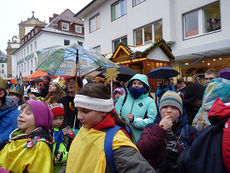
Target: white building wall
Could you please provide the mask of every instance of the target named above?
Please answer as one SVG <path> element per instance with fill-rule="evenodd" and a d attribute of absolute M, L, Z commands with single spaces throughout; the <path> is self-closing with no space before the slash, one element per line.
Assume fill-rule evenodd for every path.
<path fill-rule="evenodd" d="M 102 6 L 100 6 L 86 16 L 85 17 L 85 46 L 94 47 L 101 45 L 101 53 L 112 53 L 112 40 L 116 39 L 125 35 L 127 35 L 127 40 L 129 45 L 133 45 L 134 41 L 133 30 L 143 26 L 162 19 L 163 25 L 163 37 L 167 40 L 171 41 L 171 33 L 170 35 L 171 29 L 169 23 L 170 22 L 169 17 L 170 16 L 169 11 L 170 3 L 169 5 L 170 0 L 164 0 L 160 1 L 156 0 L 147 0 L 133 7 L 131 0 L 127 0 L 127 14 L 113 21 L 111 19 L 111 6 L 116 0 L 105 1 Z M 98 13 L 100 14 L 100 29 L 97 30 L 89 34 L 89 19 Z M 157 10 L 159 9 L 165 9 L 163 10 Z"/>
<path fill-rule="evenodd" d="M 168 42 L 175 43 L 171 45 L 173 53 L 178 61 L 182 57 L 183 59 L 190 58 L 186 55 L 190 55 L 193 53 L 202 53 L 209 52 L 211 56 L 212 54 L 211 50 L 218 50 L 230 48 L 230 21 L 228 16 L 230 16 L 230 0 L 220 0 L 221 20 L 221 30 L 194 37 L 189 39 L 184 39 L 183 34 L 183 14 L 203 7 L 218 0 L 204 0 L 200 1 L 196 0 L 160 0 L 162 1 L 154 0 L 147 0 L 133 7 L 131 0 L 127 0 L 127 14 L 114 21 L 111 21 L 111 5 L 117 0 L 110 0 L 103 3 L 92 11 L 85 16 L 85 45 L 92 47 L 101 46 L 101 54 L 112 53 L 112 40 L 116 39 L 125 35 L 127 35 L 127 40 L 129 45 L 134 45 L 134 37 L 133 30 L 137 28 L 149 24 L 162 18 L 163 38 Z M 99 29 L 89 34 L 89 19 L 98 13 L 100 13 L 100 29 Z"/>
<path fill-rule="evenodd" d="M 67 35 L 59 34 L 48 32 L 42 32 L 30 40 L 18 50 L 17 51 L 17 52 L 13 54 L 13 59 L 12 64 L 13 66 L 12 71 L 13 77 L 14 79 L 17 75 L 19 78 L 20 70 L 23 78 L 24 77 L 27 76 L 31 74 L 31 70 L 34 72 L 36 69 L 37 56 L 36 51 L 39 50 L 53 46 L 64 46 L 64 40 L 68 40 L 70 41 L 70 45 L 79 41 L 84 43 L 84 39 L 80 37 L 71 36 Z M 29 47 L 29 54 L 27 54 L 27 47 Z M 33 59 L 33 66 L 31 66 L 31 59 Z M 31 43 L 33 45 L 33 49 L 31 52 Z M 27 63 L 29 60 L 29 68 L 27 68 Z M 23 64 L 23 69 L 21 69 L 21 64 Z M 26 63 L 26 68 L 25 70 L 24 63 Z M 25 48 L 26 55 L 24 54 L 24 50 Z M 21 54 L 23 51 L 23 56 L 21 56 Z M 35 47 L 35 41 L 36 43 L 36 50 Z M 30 59 L 28 60 L 24 60 L 27 59 L 30 57 Z"/>
<path fill-rule="evenodd" d="M 220 49 L 226 47 L 230 47 L 230 21 L 228 18 L 229 14 L 230 16 L 230 11 L 229 9 L 230 5 L 230 1 L 228 0 L 221 0 L 220 2 L 221 18 L 221 29 L 222 30 L 211 33 L 209 33 L 192 38 L 188 39 L 184 39 L 183 36 L 183 14 L 200 8 L 205 6 L 211 3 L 216 2 L 216 0 L 205 0 L 201 1 L 193 0 L 187 1 L 181 0 L 178 0 L 174 1 L 174 12 L 175 18 L 173 28 L 174 26 L 176 32 L 173 33 L 175 37 L 175 42 L 177 43 L 172 46 L 173 53 L 176 57 L 180 58 L 177 56 L 183 56 L 187 54 L 196 53 L 204 53 L 210 50 L 216 49 Z"/>
<path fill-rule="evenodd" d="M 8 78 L 7 77 L 7 63 L 0 63 L 0 76 L 4 79 Z"/>

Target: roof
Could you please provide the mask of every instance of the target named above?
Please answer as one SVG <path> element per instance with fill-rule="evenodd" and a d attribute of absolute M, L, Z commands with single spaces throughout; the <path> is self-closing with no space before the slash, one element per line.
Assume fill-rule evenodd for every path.
<path fill-rule="evenodd" d="M 68 32 L 61 30 L 49 27 L 46 27 L 41 29 L 42 31 L 51 32 L 55 33 L 68 35 L 73 36 L 83 37 L 84 39 L 84 36 L 80 34 Z"/>
<path fill-rule="evenodd" d="M 41 21 L 37 18 L 33 17 L 35 16 L 33 14 L 32 17 L 27 19 L 26 21 L 22 21 L 17 25 L 21 25 L 26 24 L 30 21 L 32 20 L 36 20 L 38 22 L 42 25 L 46 25 L 46 23 Z"/>
<path fill-rule="evenodd" d="M 7 58 L 6 54 L 4 54 L 0 49 L 0 58 L 3 59 L 1 58 L 6 59 Z"/>
<path fill-rule="evenodd" d="M 85 16 L 85 15 L 94 10 L 98 8 L 97 7 L 101 5 L 103 3 L 107 1 L 105 0 L 93 0 L 82 9 L 73 16 L 75 17 L 84 18 Z"/>
<path fill-rule="evenodd" d="M 161 39 L 157 41 L 157 42 L 145 44 L 146 45 L 136 46 L 132 46 L 126 45 L 122 43 L 120 43 L 113 53 L 112 58 L 114 58 L 120 50 L 121 49 L 128 52 L 129 55 L 130 53 L 130 58 L 139 58 L 144 57 L 156 48 L 159 47 L 167 54 L 167 56 L 173 59 L 175 58 L 170 47 L 167 44 L 164 39 Z"/>
<path fill-rule="evenodd" d="M 82 24 L 82 25 L 84 24 L 83 20 L 79 19 L 81 18 L 74 17 L 74 13 L 71 10 L 67 9 L 64 11 L 50 22 L 46 27 L 55 27 L 53 28 L 57 27 L 57 23 L 61 20 L 66 21 L 72 23 Z"/>

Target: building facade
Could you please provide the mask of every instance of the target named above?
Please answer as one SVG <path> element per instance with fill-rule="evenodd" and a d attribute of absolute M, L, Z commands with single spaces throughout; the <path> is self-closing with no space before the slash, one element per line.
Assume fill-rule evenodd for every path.
<path fill-rule="evenodd" d="M 206 0 L 200 1 L 192 0 L 188 1 L 180 0 L 165 0 L 161 1 L 153 0 L 93 0 L 74 16 L 84 19 L 85 33 L 85 40 L 84 44 L 91 47 L 105 55 L 111 55 L 114 51 L 120 42 L 134 46 L 142 46 L 151 42 L 155 42 L 162 38 L 169 44 L 175 57 L 175 61 L 172 65 L 184 76 L 192 75 L 198 73 L 202 74 L 209 68 L 215 68 L 218 70 L 230 65 L 230 33 L 228 32 L 230 28 L 230 21 L 227 19 L 230 14 L 229 7 L 230 1 L 226 0 Z"/>
<path fill-rule="evenodd" d="M 7 77 L 7 57 L 0 49 L 0 76 L 4 79 L 8 78 Z"/>
<path fill-rule="evenodd" d="M 49 18 L 49 23 L 44 27 L 40 26 L 36 26 L 29 31 L 21 40 L 22 44 L 13 54 L 13 77 L 18 78 L 27 76 L 33 73 L 36 69 L 38 61 L 36 51 L 46 48 L 54 46 L 60 46 L 69 45 L 73 43 L 78 43 L 79 45 L 83 45 L 84 37 L 84 24 L 82 20 L 74 17 L 74 13 L 68 9 L 67 9 L 59 15 L 54 13 L 52 17 Z"/>
<path fill-rule="evenodd" d="M 8 41 L 7 46 L 7 50 L 6 48 L 7 54 L 7 76 L 8 78 L 12 78 L 12 56 L 13 52 L 19 48 L 22 43 L 22 39 L 32 28 L 36 26 L 40 26 L 44 27 L 46 24 L 46 23 L 41 21 L 37 18 L 35 18 L 34 13 L 33 11 L 32 13 L 32 17 L 27 19 L 26 21 L 22 21 L 18 24 L 19 28 L 19 35 L 17 36 L 13 36 L 11 40 Z"/>

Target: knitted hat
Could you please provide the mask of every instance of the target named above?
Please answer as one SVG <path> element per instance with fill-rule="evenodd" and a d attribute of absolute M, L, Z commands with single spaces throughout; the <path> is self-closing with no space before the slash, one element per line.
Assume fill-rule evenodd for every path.
<path fill-rule="evenodd" d="M 34 115 L 35 123 L 36 127 L 43 127 L 48 129 L 52 129 L 53 114 L 52 113 L 49 108 L 48 105 L 43 102 L 33 100 L 30 100 L 26 102 L 31 106 L 32 111 Z"/>
<path fill-rule="evenodd" d="M 116 88 L 113 93 L 114 95 L 116 91 L 117 92 L 118 92 L 123 95 L 124 93 L 124 89 L 120 88 Z"/>
<path fill-rule="evenodd" d="M 161 98 L 160 103 L 159 110 L 160 110 L 165 106 L 174 106 L 178 108 L 180 112 L 181 115 L 183 111 L 182 110 L 183 105 L 182 104 L 182 100 L 181 98 L 176 92 L 172 91 L 168 91 L 166 92 L 165 92 Z"/>
<path fill-rule="evenodd" d="M 61 115 L 65 116 L 65 112 L 64 107 L 61 103 L 56 103 L 49 105 L 49 107 L 52 113 L 53 113 L 53 117 L 60 115 Z"/>
<path fill-rule="evenodd" d="M 43 76 L 43 78 L 45 78 L 49 81 L 51 81 L 51 76 L 47 74 L 48 75 Z"/>
<path fill-rule="evenodd" d="M 196 100 L 202 100 L 203 95 L 205 88 L 204 86 L 198 83 L 192 83 L 188 85 L 185 90 L 183 101 L 185 104 L 190 103 Z"/>

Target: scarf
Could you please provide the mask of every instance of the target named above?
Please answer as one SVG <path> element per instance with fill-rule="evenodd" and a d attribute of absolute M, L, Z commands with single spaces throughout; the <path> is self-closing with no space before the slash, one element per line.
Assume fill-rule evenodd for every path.
<path fill-rule="evenodd" d="M 134 88 L 131 86 L 128 88 L 133 98 L 136 99 L 142 95 L 143 94 L 147 93 L 147 89 L 145 87 L 139 88 Z"/>

